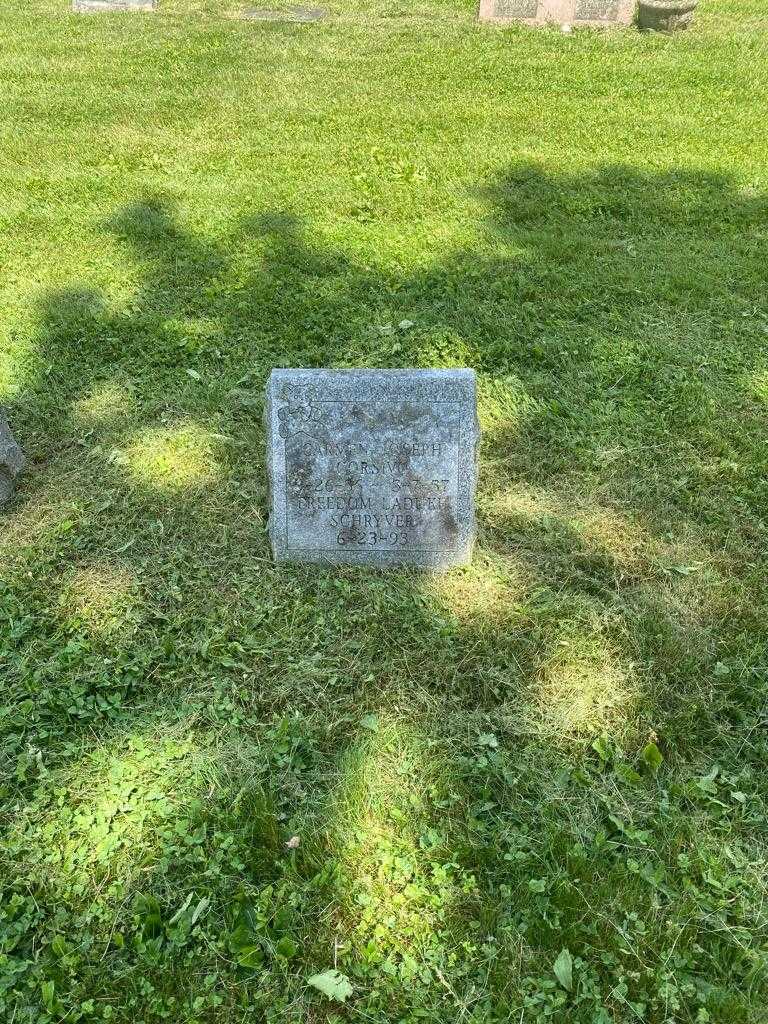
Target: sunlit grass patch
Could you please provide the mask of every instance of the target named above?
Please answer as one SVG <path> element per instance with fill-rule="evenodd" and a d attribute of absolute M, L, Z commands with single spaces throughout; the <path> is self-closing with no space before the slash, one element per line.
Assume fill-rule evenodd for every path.
<path fill-rule="evenodd" d="M 759 369 L 753 373 L 748 383 L 748 390 L 756 397 L 764 403 L 768 404 L 768 370 L 764 369 Z"/>
<path fill-rule="evenodd" d="M 334 799 L 339 821 L 343 820 L 366 841 L 375 842 L 379 829 L 389 833 L 396 822 L 400 835 L 410 819 L 408 812 L 423 805 L 429 783 L 423 773 L 423 756 L 425 741 L 413 727 L 381 715 L 370 715 L 365 719 L 357 742 L 345 755 L 339 769 L 339 784 Z"/>
<path fill-rule="evenodd" d="M 421 331 L 415 344 L 417 355 L 415 362 L 421 366 L 444 368 L 460 368 L 476 365 L 478 358 L 478 353 L 472 343 L 455 332 L 442 329 L 438 331 Z M 391 354 L 396 355 L 403 351 L 403 347 L 396 340 Z M 408 362 L 412 361 L 410 356 Z"/>
<path fill-rule="evenodd" d="M 0 529 L 0 552 L 7 568 L 24 562 L 29 558 L 39 560 L 52 552 L 72 529 L 82 511 L 80 495 L 73 495 L 68 479 L 57 476 L 55 471 L 39 475 L 33 486 L 29 477 L 21 479 L 21 485 L 13 503 L 0 513 L 2 517 Z"/>
<path fill-rule="evenodd" d="M 72 408 L 74 419 L 78 424 L 88 428 L 104 428 L 129 420 L 135 412 L 136 404 L 135 396 L 129 387 L 118 382 L 106 381 L 95 385 L 74 401 Z"/>
<path fill-rule="evenodd" d="M 117 465 L 125 466 L 130 476 L 135 482 L 156 490 L 170 493 L 207 487 L 219 480 L 223 472 L 218 457 L 215 439 L 210 432 L 192 421 L 175 427 L 145 429 L 122 450 L 115 453 L 113 460 Z"/>
<path fill-rule="evenodd" d="M 490 449 L 497 447 L 503 451 L 515 443 L 519 436 L 521 429 L 536 407 L 536 403 L 522 380 L 515 375 L 509 374 L 502 377 L 481 377 L 478 382 L 478 414 L 483 435 L 483 451 L 485 465 L 490 457 Z M 495 466 L 486 467 L 492 472 Z"/>
<path fill-rule="evenodd" d="M 35 353 L 35 347 L 32 340 L 26 332 L 10 335 L 6 330 L 0 333 L 0 401 L 6 401 L 17 397 L 22 390 L 24 385 L 26 365 L 33 360 Z"/>
<path fill-rule="evenodd" d="M 661 545 L 649 535 L 645 527 L 617 510 L 576 494 L 545 489 L 534 489 L 522 484 L 483 501 L 484 512 L 492 526 L 515 526 L 530 536 L 529 545 L 537 548 L 542 541 L 549 547 L 575 549 L 586 554 L 602 555 L 610 559 L 618 569 L 628 572 L 638 572 Z"/>
<path fill-rule="evenodd" d="M 691 529 L 689 523 L 675 529 L 663 528 L 648 548 L 640 584 L 632 599 L 639 599 L 644 604 L 655 607 L 654 615 L 677 633 L 680 640 L 703 657 L 712 653 L 710 632 L 713 624 L 727 614 L 745 614 L 748 598 L 744 591 L 739 569 L 727 547 L 717 543 L 713 544 L 700 531 Z"/>
<path fill-rule="evenodd" d="M 134 573 L 125 565 L 103 562 L 96 562 L 75 567 L 66 573 L 63 580 L 59 602 L 62 616 L 70 628 L 82 628 L 89 634 L 105 638 L 132 624 L 135 618 L 137 581 Z"/>
<path fill-rule="evenodd" d="M 183 359 L 183 354 L 192 355 L 208 347 L 215 346 L 216 342 L 222 331 L 222 325 L 215 317 L 170 317 L 163 325 L 163 332 L 165 340 L 176 347 Z"/>
<path fill-rule="evenodd" d="M 534 717 L 543 733 L 558 739 L 586 738 L 607 730 L 620 729 L 632 713 L 634 706 L 642 696 L 629 668 L 621 663 L 618 652 L 611 649 L 603 635 L 570 631 L 555 644 L 540 670 L 533 698 L 535 710 Z"/>
<path fill-rule="evenodd" d="M 429 589 L 433 591 L 442 605 L 460 622 L 475 625 L 481 629 L 492 629 L 509 620 L 521 606 L 529 590 L 531 582 L 530 576 L 525 567 L 510 560 L 485 560 L 478 556 L 473 565 L 444 575 L 431 582 Z"/>
<path fill-rule="evenodd" d="M 97 744 L 95 749 L 57 777 L 55 786 L 42 788 L 38 797 L 16 814 L 9 828 L 8 850 L 41 889 L 68 903 L 77 904 L 80 900 L 109 902 L 129 892 L 143 871 L 161 855 L 156 843 L 158 826 L 172 818 L 189 799 L 195 788 L 197 759 L 192 742 L 184 737 L 137 733 Z"/>
<path fill-rule="evenodd" d="M 411 725 L 383 716 L 368 716 L 358 737 L 340 762 L 338 783 L 323 809 L 323 828 L 310 842 L 325 846 L 339 866 L 337 894 L 341 902 L 334 916 L 336 929 L 342 937 L 341 952 L 360 956 L 370 965 L 388 965 L 385 969 L 401 983 L 430 986 L 438 983 L 434 971 L 448 963 L 457 938 L 453 933 L 462 904 L 474 897 L 476 882 L 451 856 L 448 821 L 441 827 L 433 812 L 434 802 L 448 797 L 450 775 L 442 773 L 439 766 L 445 753 Z"/>

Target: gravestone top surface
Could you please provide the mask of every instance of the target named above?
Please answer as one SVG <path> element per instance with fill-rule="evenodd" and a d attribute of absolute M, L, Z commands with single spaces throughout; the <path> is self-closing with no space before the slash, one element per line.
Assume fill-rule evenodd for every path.
<path fill-rule="evenodd" d="M 79 13 L 127 12 L 151 12 L 156 10 L 158 0 L 72 0 L 72 11 Z"/>
<path fill-rule="evenodd" d="M 283 10 L 267 8 L 244 8 L 239 16 L 247 20 L 308 23 L 324 20 L 327 16 L 327 12 L 324 8 L 316 7 L 294 6 Z"/>
<path fill-rule="evenodd" d="M 275 369 L 269 378 L 266 403 L 267 459 L 270 482 L 270 536 L 276 561 L 368 564 L 378 566 L 406 564 L 441 570 L 470 561 L 475 535 L 474 502 L 479 434 L 476 407 L 476 378 L 473 370 L 341 370 Z"/>
<path fill-rule="evenodd" d="M 635 14 L 636 0 L 480 0 L 479 19 L 503 23 L 520 21 L 531 24 L 544 24 L 548 23 L 605 26 L 631 23 Z"/>

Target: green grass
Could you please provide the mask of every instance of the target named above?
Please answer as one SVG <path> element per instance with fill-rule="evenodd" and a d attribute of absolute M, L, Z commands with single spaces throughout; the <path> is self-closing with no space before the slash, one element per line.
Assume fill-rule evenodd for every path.
<path fill-rule="evenodd" d="M 10 1023 L 437 1022 L 471 1024 L 760 1024 L 768 1019 L 767 521 L 768 503 L 768 16 L 760 0 L 703 0 L 693 30 L 678 37 L 477 26 L 473 4 L 330 1 L 331 18 L 313 26 L 238 21 L 228 0 L 164 0 L 157 15 L 72 17 L 64 0 L 7 0 L 0 15 L 0 394 L 31 463 L 15 501 L 0 515 L 0 1018 Z M 269 557 L 261 407 L 267 372 L 275 366 L 473 366 L 478 370 L 483 431 L 478 546 L 473 566 L 441 577 L 273 565 Z M 307 983 L 336 966 L 353 988 L 343 1005 Z"/>

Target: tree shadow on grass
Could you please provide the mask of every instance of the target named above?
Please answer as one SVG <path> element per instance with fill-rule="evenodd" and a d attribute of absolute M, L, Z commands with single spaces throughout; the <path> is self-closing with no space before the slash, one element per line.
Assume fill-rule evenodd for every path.
<path fill-rule="evenodd" d="M 77 772 L 105 771 L 83 754 L 89 742 L 131 750 L 134 735 L 191 734 L 211 758 L 172 806 L 183 827 L 171 843 L 166 817 L 149 818 L 145 868 L 163 912 L 113 900 L 92 927 L 103 947 L 107 917 L 135 937 L 126 971 L 156 955 L 155 981 L 180 971 L 196 901 L 183 912 L 187 938 L 174 947 L 173 891 L 211 888 L 218 896 L 205 935 L 228 980 L 226 994 L 206 993 L 205 1014 L 237 1003 L 245 972 L 268 959 L 271 1001 L 306 999 L 302 978 L 335 950 L 374 1014 L 385 1020 L 427 1004 L 436 1018 L 512 1012 L 589 1013 L 657 1000 L 674 943 L 664 932 L 668 907 L 686 888 L 673 867 L 694 826 L 663 811 L 637 752 L 654 729 L 680 779 L 705 748 L 726 750 L 760 720 L 760 618 L 765 407 L 752 385 L 763 358 L 766 196 L 743 195 L 724 177 L 612 168 L 569 178 L 521 165 L 484 190 L 490 214 L 477 246 L 400 277 L 318 244 L 286 213 L 246 214 L 227 239 L 208 240 L 184 230 L 168 199 L 155 196 L 118 213 L 109 225 L 141 266 L 143 281 L 131 301 L 118 308 L 83 286 L 47 296 L 40 309 L 40 375 L 15 413 L 32 440 L 33 471 L 5 523 L 16 546 L 4 595 L 13 706 L 6 749 L 16 775 L 5 796 L 24 802 L 34 844 L 72 828 L 49 809 L 51 780 L 73 778 L 63 807 L 99 806 L 99 796 L 77 795 Z M 457 362 L 477 367 L 485 431 L 479 499 L 480 542 L 474 567 L 444 577 L 272 565 L 267 548 L 261 395 L 272 365 L 443 365 Z M 653 927 L 632 940 L 652 967 L 653 983 L 621 972 L 614 943 L 600 941 L 589 907 L 623 931 L 650 899 Z M 548 980 L 550 962 L 564 944 L 581 953 L 593 995 L 578 1005 Z M 13 886 L 37 886 L 37 932 L 54 937 L 53 902 L 67 899 L 67 887 L 47 886 L 34 860 Z M 745 981 L 751 957 L 699 920 L 692 934 Z M 734 823 L 683 790 L 673 801 L 712 842 Z M 739 1010 L 753 997 L 721 975 L 708 984 Z M 147 796 L 131 767 L 125 804 L 145 822 Z M 206 796 L 205 779 L 232 761 L 238 766 Z M 251 880 L 242 851 L 263 833 Z M 281 844 L 296 829 L 305 845 L 290 856 Z M 746 925 L 718 903 L 732 937 Z M 760 744 L 746 738 L 742 765 L 759 757 Z M 721 872 L 720 860 L 702 858 L 701 874 Z M 190 861 L 178 851 L 197 844 L 206 854 Z M 708 999 L 694 983 L 685 1007 Z M 282 905 L 297 924 L 274 924 Z M 214 852 L 233 834 L 233 856 Z M 667 844 L 655 862 L 650 835 Z"/>

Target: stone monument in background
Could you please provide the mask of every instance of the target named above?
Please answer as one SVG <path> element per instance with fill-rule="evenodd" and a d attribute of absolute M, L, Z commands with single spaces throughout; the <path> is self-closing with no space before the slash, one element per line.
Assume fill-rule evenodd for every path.
<path fill-rule="evenodd" d="M 269 529 L 275 560 L 381 565 L 410 564 L 437 570 L 469 562 L 475 537 L 475 494 L 479 432 L 476 408 L 476 383 L 474 370 L 332 370 L 275 369 L 269 378 L 266 409 L 267 459 L 271 493 Z"/>
<path fill-rule="evenodd" d="M 483 20 L 505 23 L 518 21 L 535 25 L 550 23 L 580 25 L 606 26 L 613 24 L 628 24 L 632 22 L 635 12 L 636 0 L 480 0 L 479 17 Z"/>

